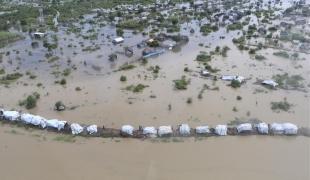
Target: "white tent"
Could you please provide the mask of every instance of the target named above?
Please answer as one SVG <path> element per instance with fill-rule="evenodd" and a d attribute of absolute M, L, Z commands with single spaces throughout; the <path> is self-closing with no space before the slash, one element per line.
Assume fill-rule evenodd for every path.
<path fill-rule="evenodd" d="M 190 126 L 187 124 L 181 124 L 179 128 L 179 131 L 181 135 L 185 136 L 190 135 Z"/>
<path fill-rule="evenodd" d="M 282 124 L 276 123 L 272 123 L 270 128 L 274 134 L 283 134 L 284 132 L 284 130 Z"/>
<path fill-rule="evenodd" d="M 79 134 L 83 132 L 83 127 L 80 125 L 76 123 L 74 123 L 70 125 L 71 131 L 73 135 L 75 135 Z"/>
<path fill-rule="evenodd" d="M 260 123 L 256 125 L 257 129 L 260 134 L 268 134 L 269 131 L 268 124 L 263 122 L 264 123 Z"/>
<path fill-rule="evenodd" d="M 239 124 L 237 127 L 237 129 L 238 133 L 247 132 L 248 131 L 252 131 L 252 125 L 249 123 L 242 123 L 244 124 Z"/>
<path fill-rule="evenodd" d="M 197 126 L 195 129 L 197 134 L 205 134 L 210 133 L 209 127 L 207 126 Z"/>
<path fill-rule="evenodd" d="M 160 136 L 164 136 L 171 135 L 173 133 L 172 128 L 171 126 L 160 126 L 158 129 L 158 135 Z"/>
<path fill-rule="evenodd" d="M 46 123 L 47 127 L 49 127 L 57 129 L 59 131 L 63 129 L 64 129 L 65 125 L 67 122 L 65 121 L 61 121 L 57 119 L 50 119 L 52 120 L 47 120 Z"/>
<path fill-rule="evenodd" d="M 284 134 L 289 135 L 296 135 L 298 132 L 298 127 L 295 125 L 291 123 L 283 123 L 282 125 L 284 130 Z"/>
<path fill-rule="evenodd" d="M 86 128 L 86 129 L 89 134 L 93 134 L 97 133 L 97 125 L 91 125 Z"/>
<path fill-rule="evenodd" d="M 27 124 L 31 124 L 35 126 L 41 126 L 43 128 L 47 127 L 46 126 L 46 119 L 40 116 L 33 115 L 29 114 L 25 113 L 27 114 L 22 114 L 21 117 L 21 121 Z"/>
<path fill-rule="evenodd" d="M 121 132 L 128 135 L 133 135 L 134 127 L 130 125 L 123 125 L 121 128 Z"/>
<path fill-rule="evenodd" d="M 143 134 L 151 137 L 156 137 L 157 135 L 157 131 L 155 127 L 144 127 L 143 130 Z"/>
<path fill-rule="evenodd" d="M 227 125 L 217 125 L 215 128 L 215 133 L 218 135 L 222 136 L 226 136 L 227 134 Z"/>
<path fill-rule="evenodd" d="M 3 116 L 5 120 L 14 121 L 18 120 L 19 116 L 20 118 L 20 113 L 16 111 L 1 111 L 3 112 Z"/>

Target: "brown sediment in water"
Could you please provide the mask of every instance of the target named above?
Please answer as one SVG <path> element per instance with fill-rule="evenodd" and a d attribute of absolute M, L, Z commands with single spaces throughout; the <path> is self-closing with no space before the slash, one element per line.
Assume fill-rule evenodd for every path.
<path fill-rule="evenodd" d="M 166 141 L 137 140 L 125 138 L 121 139 L 115 138 L 91 138 L 75 137 L 76 142 L 72 143 L 61 142 L 53 140 L 58 135 L 52 133 L 47 136 L 41 131 L 25 131 L 21 129 L 15 129 L 18 133 L 10 133 L 11 126 L 1 125 L 0 130 L 0 157 L 1 161 L 0 165 L 1 179 L 6 180 L 20 180 L 29 179 L 38 180 L 43 178 L 47 180 L 62 179 L 72 180 L 93 179 L 114 179 L 142 180 L 149 179 L 164 180 L 177 179 L 181 180 L 192 179 L 237 179 L 244 180 L 248 179 L 257 180 L 265 179 L 282 180 L 289 180 L 294 179 L 305 180 L 309 179 L 310 142 L 309 138 L 301 137 L 282 137 L 252 136 L 244 137 L 228 136 L 223 138 L 211 137 L 206 139 L 184 138 Z"/>

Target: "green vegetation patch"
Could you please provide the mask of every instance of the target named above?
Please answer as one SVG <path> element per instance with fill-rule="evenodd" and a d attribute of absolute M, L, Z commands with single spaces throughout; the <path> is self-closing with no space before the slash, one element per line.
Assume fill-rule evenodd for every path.
<path fill-rule="evenodd" d="M 6 84 L 6 85 L 10 84 L 10 83 L 15 81 L 19 79 L 19 78 L 23 76 L 23 74 L 19 73 L 11 73 L 13 74 L 8 74 L 0 78 L 0 84 Z"/>
<path fill-rule="evenodd" d="M 280 57 L 289 59 L 290 57 L 290 55 L 285 51 L 277 51 L 279 52 L 274 52 L 273 55 L 278 56 Z"/>
<path fill-rule="evenodd" d="M 58 135 L 60 136 L 56 136 L 53 140 L 58 141 L 72 143 L 76 142 L 75 136 L 71 135 Z"/>
<path fill-rule="evenodd" d="M 304 78 L 303 77 L 299 75 L 295 75 L 289 76 L 288 73 L 287 73 L 280 75 L 281 74 L 275 75 L 273 77 L 273 78 L 279 85 L 279 87 L 287 89 L 292 88 L 302 88 L 304 87 L 302 83 L 300 82 L 304 80 Z"/>
<path fill-rule="evenodd" d="M 10 32 L 4 31 L 0 31 L 0 48 L 3 47 L 4 47 L 8 44 L 16 41 L 22 38 L 23 37 L 18 34 Z"/>
<path fill-rule="evenodd" d="M 132 64 L 125 64 L 121 66 L 120 66 L 118 70 L 121 71 L 134 69 L 136 66 Z"/>
<path fill-rule="evenodd" d="M 271 102 L 271 109 L 276 112 L 285 111 L 285 112 L 289 111 L 292 106 L 292 104 L 288 103 L 286 99 L 282 100 L 284 101 L 276 102 Z"/>
<path fill-rule="evenodd" d="M 150 87 L 147 85 L 139 84 L 137 85 L 130 85 L 126 87 L 127 92 L 128 91 L 131 91 L 135 93 L 139 93 L 144 91 L 143 90 L 147 87 Z"/>
<path fill-rule="evenodd" d="M 210 24 L 205 24 L 200 27 L 200 32 L 205 36 L 213 32 L 219 31 L 217 30 L 219 29 L 218 26 L 214 25 L 213 26 Z"/>
<path fill-rule="evenodd" d="M 27 98 L 26 99 L 19 102 L 20 107 L 21 106 L 25 106 L 26 109 L 30 109 L 35 108 L 37 104 L 37 100 L 40 98 L 40 94 L 36 92 L 35 92 L 31 95 L 27 96 Z"/>
<path fill-rule="evenodd" d="M 188 78 L 187 80 L 185 76 L 181 76 L 183 77 L 180 79 L 172 81 L 174 82 L 174 85 L 175 89 L 180 90 L 186 90 L 188 85 L 190 82 L 190 81 Z"/>

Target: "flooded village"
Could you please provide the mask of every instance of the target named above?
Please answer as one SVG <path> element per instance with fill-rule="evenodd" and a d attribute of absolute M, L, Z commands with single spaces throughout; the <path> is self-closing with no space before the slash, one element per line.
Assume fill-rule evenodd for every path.
<path fill-rule="evenodd" d="M 306 180 L 310 178 L 310 91 L 310 1 L 306 0 L 207 0 L 150 0 L 130 1 L 82 0 L 78 1 L 64 0 L 2 0 L 0 8 L 0 141 L 1 179 L 92 179 L 96 178 L 111 179 L 181 179 L 196 178 L 219 179 L 297 179 Z M 167 133 L 172 136 L 163 138 Z"/>

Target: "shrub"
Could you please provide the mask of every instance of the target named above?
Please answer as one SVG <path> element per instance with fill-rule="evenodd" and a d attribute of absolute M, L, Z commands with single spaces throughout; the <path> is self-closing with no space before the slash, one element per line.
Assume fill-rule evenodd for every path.
<path fill-rule="evenodd" d="M 120 66 L 119 70 L 118 68 L 119 71 L 128 70 L 135 68 L 137 66 L 130 64 L 125 64 L 121 66 Z"/>
<path fill-rule="evenodd" d="M 276 112 L 283 111 L 288 111 L 291 107 L 292 105 L 290 103 L 289 104 L 285 98 L 284 101 L 278 102 L 271 102 L 271 109 L 274 111 L 278 111 Z"/>
<path fill-rule="evenodd" d="M 148 85 L 138 84 L 139 85 L 134 86 L 136 85 L 131 85 L 126 87 L 126 90 L 131 91 L 135 93 L 137 93 L 142 92 L 146 87 L 150 87 Z"/>
<path fill-rule="evenodd" d="M 255 59 L 261 61 L 261 60 L 265 60 L 266 59 L 265 56 L 261 55 L 255 55 Z"/>
<path fill-rule="evenodd" d="M 191 104 L 192 102 L 192 98 L 189 97 L 186 102 L 188 103 L 186 104 Z"/>
<path fill-rule="evenodd" d="M 187 80 L 185 76 L 182 76 L 182 78 L 178 80 L 174 80 L 175 86 L 176 89 L 181 90 L 186 90 L 187 89 L 187 85 L 191 82 L 188 80 Z"/>
<path fill-rule="evenodd" d="M 235 88 L 239 88 L 241 85 L 241 83 L 237 80 L 233 79 L 235 80 L 232 80 L 230 86 L 231 84 L 231 87 Z"/>
<path fill-rule="evenodd" d="M 37 104 L 37 100 L 40 98 L 40 94 L 36 92 L 34 93 L 33 94 L 28 96 L 25 100 L 19 102 L 20 107 L 21 106 L 25 106 L 26 109 L 30 109 L 35 108 Z"/>
<path fill-rule="evenodd" d="M 66 80 L 67 79 L 62 78 L 64 79 L 61 79 L 60 83 L 61 85 L 65 85 L 67 83 Z"/>
<path fill-rule="evenodd" d="M 211 61 L 211 56 L 205 53 L 200 53 L 198 56 L 197 54 L 196 61 L 203 62 L 207 62 Z"/>
<path fill-rule="evenodd" d="M 127 77 L 122 75 L 120 78 L 120 81 L 125 82 L 123 81 L 127 81 Z"/>

